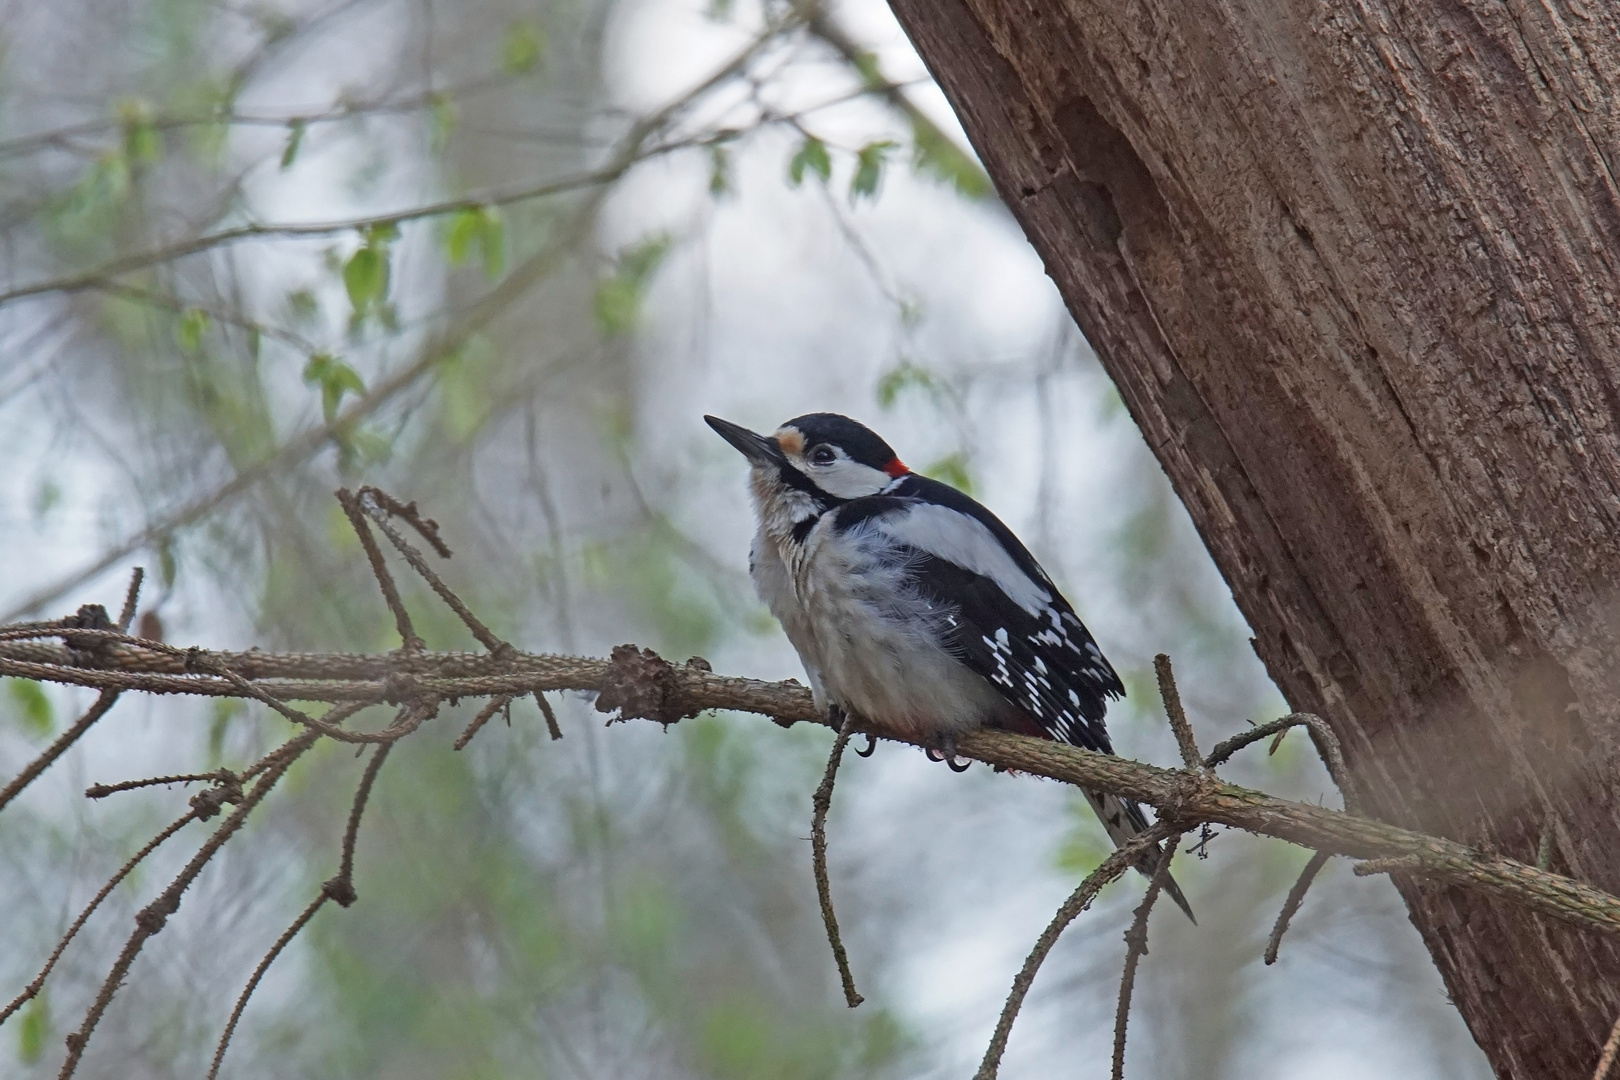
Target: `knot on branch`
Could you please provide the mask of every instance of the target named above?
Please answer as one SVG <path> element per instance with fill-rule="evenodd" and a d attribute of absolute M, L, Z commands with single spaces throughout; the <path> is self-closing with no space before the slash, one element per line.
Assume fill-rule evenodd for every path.
<path fill-rule="evenodd" d="M 135 915 L 135 921 L 138 927 L 149 935 L 156 934 L 164 928 L 168 916 L 179 909 L 179 897 L 165 894 L 159 897 Z"/>
<path fill-rule="evenodd" d="M 373 509 L 389 516 L 400 518 L 412 526 L 435 551 L 441 557 L 447 559 L 452 558 L 452 551 L 440 536 L 440 527 L 436 520 L 422 516 L 415 501 L 403 503 L 383 490 L 370 486 L 363 486 L 357 492 L 362 503 L 368 510 Z"/>
<path fill-rule="evenodd" d="M 357 900 L 357 891 L 351 881 L 345 876 L 341 874 L 323 882 L 321 893 L 342 907 L 347 908 Z"/>
<path fill-rule="evenodd" d="M 636 718 L 649 719 L 666 727 L 684 718 L 697 715 L 698 710 L 686 709 L 679 704 L 678 678 L 673 666 L 650 649 L 639 649 L 633 645 L 621 645 L 612 650 L 610 667 L 599 691 L 595 706 L 597 711 L 609 714 L 618 709 L 618 715 L 610 719 L 609 723 Z"/>
<path fill-rule="evenodd" d="M 1202 820 L 1196 812 L 1219 787 L 1219 782 L 1206 773 L 1200 773 L 1189 770 L 1181 770 L 1175 773 L 1165 800 L 1156 808 L 1158 821 L 1177 825 L 1183 831 L 1188 831 Z"/>
<path fill-rule="evenodd" d="M 62 634 L 63 643 L 75 654 L 76 665 L 86 667 L 100 667 L 109 666 L 110 648 L 107 640 L 97 635 L 70 633 Z M 81 606 L 75 614 L 61 621 L 64 628 L 103 632 L 119 630 L 102 604 L 86 604 Z"/>
<path fill-rule="evenodd" d="M 421 680 L 414 675 L 404 672 L 390 671 L 383 681 L 383 698 L 388 704 L 399 705 L 413 700 L 421 695 Z"/>
<path fill-rule="evenodd" d="M 82 1052 L 86 1040 L 84 1036 L 77 1032 L 70 1032 L 65 1036 L 64 1041 L 70 1053 L 77 1055 Z"/>
<path fill-rule="evenodd" d="M 225 804 L 239 804 L 244 797 L 239 776 L 221 768 L 215 777 L 215 786 L 199 792 L 189 800 L 189 804 L 196 812 L 199 820 L 208 820 L 217 815 Z"/>

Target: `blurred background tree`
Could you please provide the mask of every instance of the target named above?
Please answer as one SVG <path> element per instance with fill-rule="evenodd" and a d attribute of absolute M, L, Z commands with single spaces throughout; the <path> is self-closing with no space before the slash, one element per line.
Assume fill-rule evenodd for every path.
<path fill-rule="evenodd" d="M 598 653 L 626 640 L 764 678 L 799 672 L 745 578 L 749 521 L 738 461 L 698 421 L 705 410 L 763 427 L 823 407 L 867 418 L 923 470 L 973 491 L 1027 538 L 1127 675 L 1132 695 L 1111 719 L 1124 753 L 1174 761 L 1150 688 L 1150 656 L 1172 652 L 1199 725 L 1214 739 L 1283 708 L 1249 649 L 1246 628 L 1159 470 L 885 8 L 863 0 L 827 10 L 749 3 L 371 0 L 241 5 L 200 0 L 10 0 L 0 30 L 0 336 L 0 606 L 10 619 L 116 600 L 131 565 L 152 571 L 141 627 L 174 643 L 374 651 L 394 633 L 330 491 L 340 483 L 375 482 L 428 508 L 456 547 L 452 582 L 503 635 L 527 649 Z M 968 1075 L 1015 968 L 1059 898 L 1107 849 L 1090 812 L 1058 786 L 976 770 L 958 777 L 897 746 L 846 769 L 833 819 L 833 868 L 865 1007 L 844 1009 L 817 919 L 804 833 L 827 734 L 727 718 L 604 733 L 586 702 L 563 702 L 564 741 L 549 742 L 531 702 L 457 755 L 453 709 L 384 772 L 359 851 L 357 907 L 325 910 L 277 964 L 247 1011 L 223 1075 L 824 1077 Z M 1131 1058 L 1163 1076 L 1485 1076 L 1388 884 L 1329 870 L 1271 970 L 1257 964 L 1266 929 L 1303 855 L 1230 833 L 1179 870 L 1202 924 L 1155 926 Z M 245 840 L 211 868 L 101 1025 L 80 1076 L 201 1076 L 246 973 L 330 869 L 356 763 L 330 745 L 299 767 Z M 254 705 L 125 700 L 93 737 L 0 819 L 1 985 L 21 987 L 88 896 L 185 798 L 160 788 L 86 805 L 86 782 L 236 763 L 280 737 L 285 723 Z M 1061 946 L 1015 1033 L 1004 1076 L 1104 1075 L 1122 931 L 1141 884 L 1115 885 Z M 0 1031 L 4 1075 L 47 1076 L 150 887 L 186 857 L 177 847 L 132 877 L 70 951 L 46 992 Z M 84 702 L 81 693 L 11 681 L 0 687 L 0 764 L 9 776 Z M 1298 738 L 1233 774 L 1301 798 L 1327 793 L 1327 779 Z M 420 592 L 408 597 L 433 648 L 471 644 Z"/>

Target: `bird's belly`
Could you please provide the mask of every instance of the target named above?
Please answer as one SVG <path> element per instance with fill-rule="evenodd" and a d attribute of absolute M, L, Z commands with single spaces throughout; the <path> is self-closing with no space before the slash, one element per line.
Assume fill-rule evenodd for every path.
<path fill-rule="evenodd" d="M 956 734 L 981 725 L 1005 705 L 992 686 L 949 653 L 942 643 L 941 616 L 905 588 L 899 570 L 854 560 L 840 563 L 837 553 L 824 550 L 798 576 L 801 625 L 809 631 L 807 666 L 814 665 L 827 698 L 877 727 L 914 739 Z"/>

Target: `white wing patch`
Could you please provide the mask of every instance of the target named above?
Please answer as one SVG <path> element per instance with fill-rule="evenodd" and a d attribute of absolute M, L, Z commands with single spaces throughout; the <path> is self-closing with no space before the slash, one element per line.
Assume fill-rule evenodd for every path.
<path fill-rule="evenodd" d="M 874 520 L 874 527 L 888 537 L 990 579 L 1015 603 L 1032 615 L 1039 615 L 1053 599 L 1049 591 L 1026 575 L 986 526 L 974 518 L 943 506 L 917 501 L 901 513 L 886 514 Z"/>

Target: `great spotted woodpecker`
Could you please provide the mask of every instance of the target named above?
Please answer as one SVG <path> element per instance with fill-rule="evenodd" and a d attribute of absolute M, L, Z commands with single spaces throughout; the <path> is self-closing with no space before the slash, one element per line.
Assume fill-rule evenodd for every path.
<path fill-rule="evenodd" d="M 818 709 L 838 708 L 884 730 L 934 746 L 952 760 L 956 735 L 983 725 L 1113 753 L 1103 719 L 1109 700 L 1125 696 L 1124 686 L 1073 609 L 1021 542 L 984 506 L 948 485 L 911 472 L 882 438 L 852 418 L 815 412 L 789 421 L 768 437 L 709 415 L 705 422 L 747 458 L 758 529 L 751 548 L 750 573 L 760 597 L 780 622 L 803 662 Z M 1085 795 L 1117 847 L 1148 826 L 1134 801 L 1088 791 Z M 1192 919 L 1187 902 L 1172 879 L 1165 889 Z"/>

